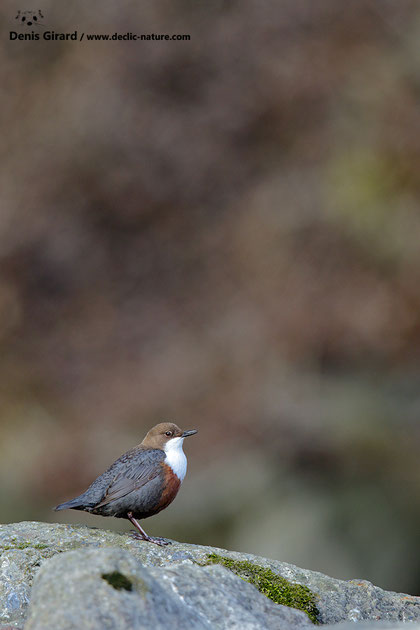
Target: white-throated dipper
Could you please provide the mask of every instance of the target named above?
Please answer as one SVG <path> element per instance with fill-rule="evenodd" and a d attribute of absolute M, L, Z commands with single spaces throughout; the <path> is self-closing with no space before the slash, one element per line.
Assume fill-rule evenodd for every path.
<path fill-rule="evenodd" d="M 157 425 L 150 430 L 142 442 L 122 455 L 79 496 L 54 508 L 55 510 L 70 509 L 82 510 L 97 515 L 129 519 L 138 530 L 132 534 L 137 538 L 160 545 L 166 545 L 170 543 L 161 538 L 153 538 L 147 535 L 136 519 L 143 519 L 154 515 L 167 507 L 174 499 L 185 476 L 187 468 L 187 460 L 182 448 L 184 438 L 196 434 L 197 430 L 182 431 L 176 424 L 165 422 Z"/>

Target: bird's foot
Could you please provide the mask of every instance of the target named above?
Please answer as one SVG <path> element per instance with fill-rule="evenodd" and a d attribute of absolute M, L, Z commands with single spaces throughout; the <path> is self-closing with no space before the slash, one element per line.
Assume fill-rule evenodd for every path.
<path fill-rule="evenodd" d="M 130 536 L 138 540 L 143 540 L 161 546 L 166 546 L 171 544 L 171 542 L 163 538 L 146 536 L 141 535 L 140 533 L 134 530 L 129 532 Z"/>

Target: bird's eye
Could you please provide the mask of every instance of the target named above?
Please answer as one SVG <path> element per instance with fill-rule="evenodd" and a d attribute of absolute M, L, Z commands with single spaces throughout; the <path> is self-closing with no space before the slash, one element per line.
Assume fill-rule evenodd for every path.
<path fill-rule="evenodd" d="M 172 436 L 172 431 L 167 431 L 166 430 L 165 435 L 169 437 Z"/>

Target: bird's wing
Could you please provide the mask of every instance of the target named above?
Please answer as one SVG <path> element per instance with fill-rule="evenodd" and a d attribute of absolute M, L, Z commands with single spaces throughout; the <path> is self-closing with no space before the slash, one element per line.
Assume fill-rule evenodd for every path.
<path fill-rule="evenodd" d="M 154 449 L 136 453 L 134 457 L 128 453 L 120 458 L 114 465 L 120 462 L 124 464 L 124 469 L 117 473 L 106 490 L 102 499 L 94 508 L 99 508 L 121 498 L 134 491 L 138 490 L 152 480 L 161 474 L 162 470 L 160 465 L 165 456 L 164 452 L 158 449 Z"/>

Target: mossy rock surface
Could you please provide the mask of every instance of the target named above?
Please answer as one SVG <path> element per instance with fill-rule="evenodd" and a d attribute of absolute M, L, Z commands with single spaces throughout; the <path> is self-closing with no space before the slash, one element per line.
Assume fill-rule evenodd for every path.
<path fill-rule="evenodd" d="M 316 596 L 312 593 L 308 587 L 293 583 L 275 573 L 271 569 L 246 561 L 236 561 L 230 558 L 213 553 L 208 555 L 208 560 L 209 564 L 219 564 L 227 568 L 240 577 L 253 585 L 263 594 L 277 604 L 281 604 L 305 612 L 313 623 L 318 623 L 319 611 L 316 605 Z"/>
<path fill-rule="evenodd" d="M 420 621 L 420 598 L 409 595 L 387 592 L 363 580 L 344 581 L 275 560 L 216 548 L 172 541 L 171 545 L 162 547 L 132 539 L 129 535 L 89 527 L 48 523 L 25 522 L 0 526 L 0 624 L 22 625 L 27 614 L 29 602 L 33 597 L 32 588 L 43 571 L 45 581 L 51 562 L 62 564 L 59 572 L 56 563 L 57 575 L 69 573 L 66 564 L 70 562 L 76 575 L 78 566 L 87 568 L 88 557 L 92 568 L 98 562 L 98 572 L 85 578 L 93 581 L 97 594 L 113 593 L 112 598 L 143 597 L 146 606 L 158 595 L 149 584 L 166 585 L 169 590 L 162 589 L 161 596 L 167 598 L 178 597 L 179 601 L 172 602 L 178 612 L 189 606 L 198 616 L 194 627 L 225 628 L 227 619 L 234 625 L 229 610 L 233 610 L 236 618 L 242 618 L 243 628 L 259 628 L 262 623 L 271 628 L 304 625 L 311 626 L 313 622 L 328 624 L 350 621 Z M 116 588 L 101 576 L 118 572 L 130 581 L 132 588 Z M 131 576 L 121 569 L 120 565 L 131 561 L 135 563 Z M 120 578 L 114 584 L 129 584 Z M 207 619 L 207 625 L 200 626 L 202 619 Z M 213 592 L 213 599 L 208 600 L 208 592 Z M 118 554 L 125 557 L 120 563 Z M 103 556 L 111 554 L 106 562 Z"/>

